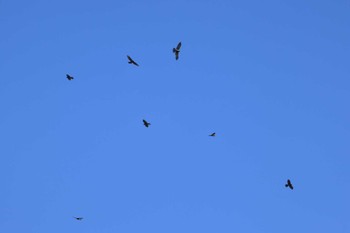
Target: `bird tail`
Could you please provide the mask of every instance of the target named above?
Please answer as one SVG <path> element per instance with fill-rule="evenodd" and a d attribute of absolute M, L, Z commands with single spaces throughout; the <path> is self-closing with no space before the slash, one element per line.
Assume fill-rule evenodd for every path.
<path fill-rule="evenodd" d="M 174 49 L 173 47 L 173 53 L 177 52 L 176 51 L 175 47 Z"/>
<path fill-rule="evenodd" d="M 132 64 L 132 62 L 130 61 L 127 63 Z"/>
<path fill-rule="evenodd" d="M 288 184 L 285 184 L 285 187 L 288 187 Z"/>

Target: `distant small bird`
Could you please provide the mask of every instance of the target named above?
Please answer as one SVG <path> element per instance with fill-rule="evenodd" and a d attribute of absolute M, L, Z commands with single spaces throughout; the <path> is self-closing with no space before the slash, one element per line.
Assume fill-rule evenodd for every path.
<path fill-rule="evenodd" d="M 152 124 L 143 119 L 143 125 L 144 123 L 145 127 L 150 127 L 148 126 Z"/>
<path fill-rule="evenodd" d="M 208 136 L 215 137 L 216 135 L 216 133 L 215 132 L 211 134 Z"/>
<path fill-rule="evenodd" d="M 173 48 L 173 53 L 175 53 L 175 57 L 177 61 L 178 60 L 181 46 L 181 42 L 179 42 L 176 48 Z"/>
<path fill-rule="evenodd" d="M 128 54 L 127 57 L 129 61 L 128 63 L 131 64 L 135 64 L 133 65 L 139 66 Z"/>
<path fill-rule="evenodd" d="M 285 187 L 289 187 L 292 191 L 294 187 L 293 186 L 290 180 L 288 178 L 287 183 L 286 185 L 285 183 Z"/>
<path fill-rule="evenodd" d="M 66 78 L 70 81 L 74 79 L 75 78 L 69 75 L 70 74 L 66 74 Z"/>
<path fill-rule="evenodd" d="M 75 219 L 79 221 L 83 220 L 83 217 L 74 217 Z"/>

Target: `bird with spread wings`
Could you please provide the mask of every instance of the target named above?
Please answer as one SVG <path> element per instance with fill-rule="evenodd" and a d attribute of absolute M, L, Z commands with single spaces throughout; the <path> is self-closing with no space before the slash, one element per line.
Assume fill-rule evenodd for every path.
<path fill-rule="evenodd" d="M 66 74 L 66 78 L 70 81 L 74 79 L 75 78 L 69 75 L 70 74 Z"/>
<path fill-rule="evenodd" d="M 174 47 L 173 50 L 173 52 L 175 55 L 176 60 L 178 60 L 181 46 L 182 45 L 180 41 L 175 49 Z"/>
<path fill-rule="evenodd" d="M 289 187 L 292 191 L 294 188 L 290 180 L 288 178 L 287 183 L 286 185 L 285 183 L 285 187 Z"/>
<path fill-rule="evenodd" d="M 148 128 L 150 124 L 151 125 L 152 124 L 143 119 L 143 122 L 144 126 Z"/>
<path fill-rule="evenodd" d="M 138 66 L 140 66 L 128 55 L 127 54 L 128 61 L 129 59 L 128 63 L 131 64 Z"/>

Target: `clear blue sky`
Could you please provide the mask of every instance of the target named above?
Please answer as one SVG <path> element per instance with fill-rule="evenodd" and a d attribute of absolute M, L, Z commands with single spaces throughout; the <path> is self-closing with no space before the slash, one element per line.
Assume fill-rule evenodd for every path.
<path fill-rule="evenodd" d="M 350 0 L 266 0 L 234 1 L 230 0 L 130 1 L 103 0 L 99 1 L 48 1 L 42 0 L 24 1 L 0 0 L 0 102 L 1 106 L 0 123 L 0 233 L 96 233 L 229 233 L 350 232 L 350 105 Z M 175 61 L 172 48 L 182 41 L 180 59 Z M 292 191 L 283 187 L 289 177 L 296 188 Z M 133 57 L 140 67 L 128 65 L 126 55 Z M 142 118 L 152 123 L 148 129 L 143 126 Z M 75 77 L 73 81 L 66 80 L 67 73 Z M 74 220 L 73 216 L 85 217 L 81 222 Z M 218 133 L 216 138 L 207 136 L 213 132 Z"/>

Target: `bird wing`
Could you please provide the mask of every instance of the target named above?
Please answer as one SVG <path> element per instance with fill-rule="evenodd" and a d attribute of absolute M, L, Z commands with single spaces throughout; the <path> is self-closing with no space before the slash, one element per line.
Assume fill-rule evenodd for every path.
<path fill-rule="evenodd" d="M 287 186 L 289 186 L 292 190 L 294 188 L 290 180 L 288 178 L 287 183 L 286 187 Z"/>
<path fill-rule="evenodd" d="M 130 62 L 131 63 L 137 66 L 139 66 L 128 54 L 127 57 Z"/>
<path fill-rule="evenodd" d="M 182 42 L 179 42 L 176 48 L 178 50 L 180 50 L 182 44 L 180 43 Z"/>
<path fill-rule="evenodd" d="M 179 56 L 179 52 L 177 50 L 175 53 L 176 60 L 178 60 Z"/>
<path fill-rule="evenodd" d="M 132 58 L 128 55 L 127 56 L 127 57 L 130 62 L 134 62 Z"/>

